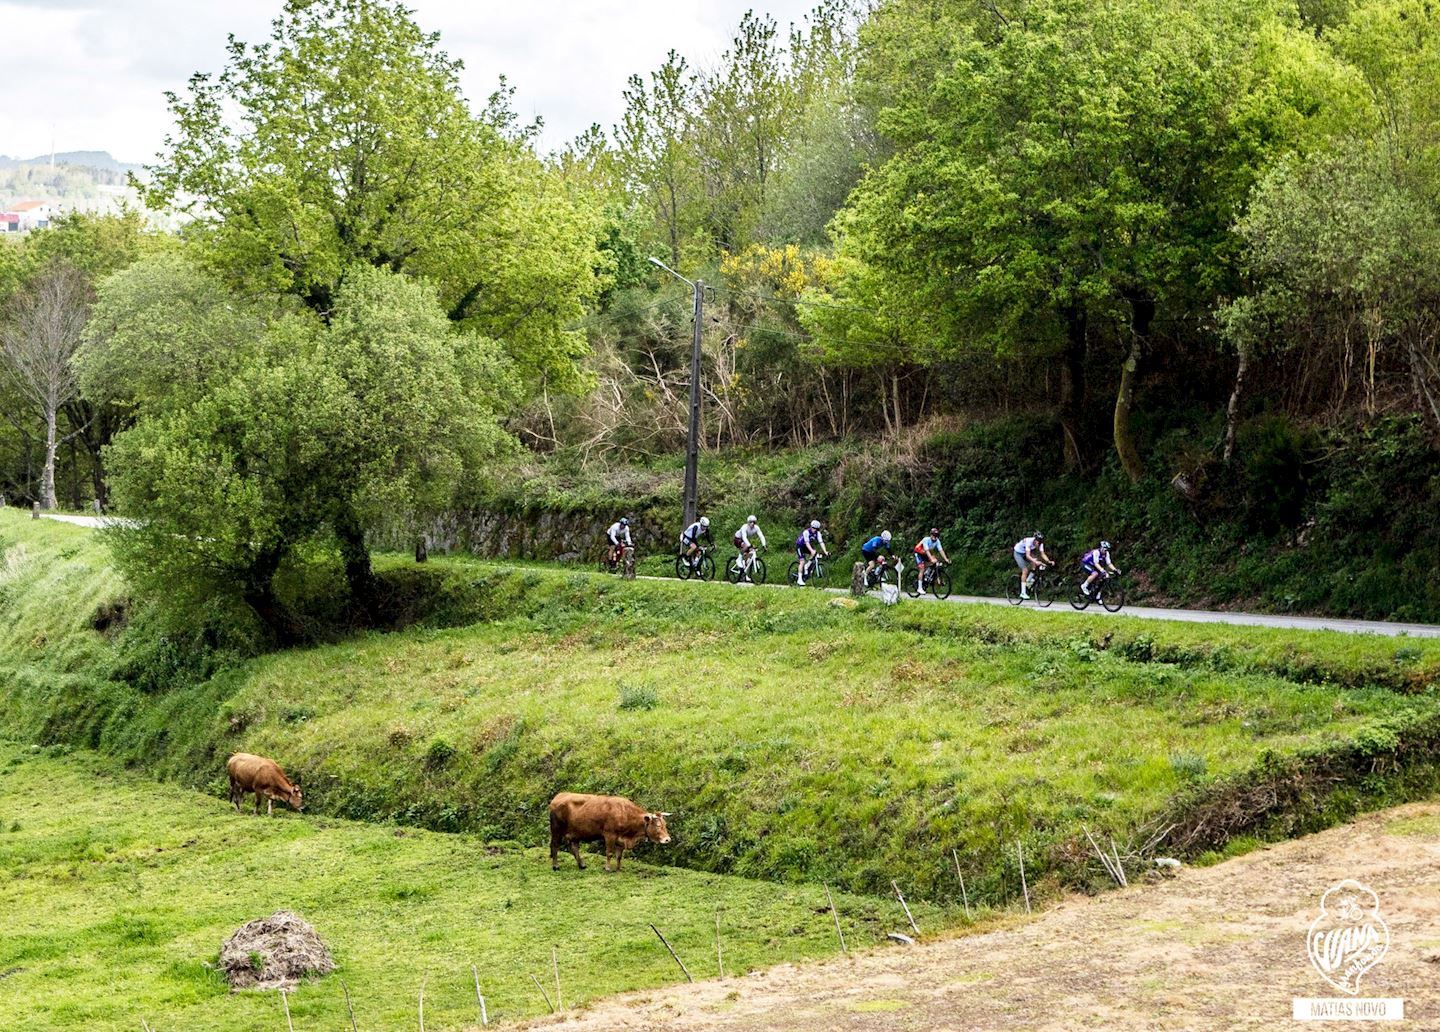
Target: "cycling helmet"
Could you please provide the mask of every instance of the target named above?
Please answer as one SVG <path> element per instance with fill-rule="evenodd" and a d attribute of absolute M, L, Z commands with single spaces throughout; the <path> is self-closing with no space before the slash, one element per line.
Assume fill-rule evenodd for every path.
<path fill-rule="evenodd" d="M 817 519 L 812 519 L 810 526 L 811 529 L 817 530 L 821 529 L 821 522 Z"/>
<path fill-rule="evenodd" d="M 705 516 L 701 516 L 699 520 L 700 526 L 703 528 L 708 528 L 710 524 L 709 518 Z"/>
<path fill-rule="evenodd" d="M 747 517 L 747 524 L 754 524 L 758 523 L 758 517 L 753 514 Z"/>
<path fill-rule="evenodd" d="M 1103 551 L 1107 551 L 1111 550 L 1111 543 L 1108 541 L 1101 541 L 1100 547 Z"/>
<path fill-rule="evenodd" d="M 1042 532 L 1037 531 L 1032 534 L 1034 539 L 1038 542 L 1044 542 L 1044 536 Z"/>
<path fill-rule="evenodd" d="M 929 532 L 929 536 L 938 536 L 940 532 L 939 527 L 932 527 Z"/>
<path fill-rule="evenodd" d="M 882 542 L 887 544 L 891 542 L 892 536 L 890 532 L 887 530 L 882 532 L 881 536 Z"/>
<path fill-rule="evenodd" d="M 628 517 L 621 517 L 618 523 L 622 526 L 628 526 L 630 521 L 629 521 Z"/>

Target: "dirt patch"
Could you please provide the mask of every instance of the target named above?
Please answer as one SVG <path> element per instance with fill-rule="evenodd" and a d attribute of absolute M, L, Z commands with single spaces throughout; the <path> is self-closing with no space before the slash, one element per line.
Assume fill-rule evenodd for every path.
<path fill-rule="evenodd" d="M 1176 877 L 1091 898 L 1071 897 L 1042 915 L 1013 927 L 910 947 L 881 947 L 850 957 L 812 965 L 786 965 L 749 975 L 603 1000 L 567 1018 L 533 1023 L 568 1029 L 782 1029 L 812 1032 L 916 1030 L 1068 1032 L 1089 1028 L 1118 1032 L 1291 1028 L 1292 998 L 1339 996 L 1313 969 L 1306 953 L 1306 934 L 1327 888 L 1349 877 L 1373 888 L 1389 931 L 1389 952 L 1362 980 L 1360 996 L 1404 998 L 1407 1028 L 1440 1028 L 1440 986 L 1433 957 L 1440 956 L 1440 802 L 1365 816 L 1351 825 L 1273 846 L 1207 869 L 1183 868 Z"/>
<path fill-rule="evenodd" d="M 293 986 L 308 976 L 328 974 L 336 969 L 329 950 L 311 925 L 292 912 L 280 911 L 268 917 L 249 922 L 236 931 L 222 946 L 218 965 L 232 990 L 254 989 L 269 990 Z"/>

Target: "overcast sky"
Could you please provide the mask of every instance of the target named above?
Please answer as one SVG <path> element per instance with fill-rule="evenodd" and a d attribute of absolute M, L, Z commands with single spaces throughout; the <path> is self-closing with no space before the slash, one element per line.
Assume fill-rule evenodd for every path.
<path fill-rule="evenodd" d="M 192 72 L 220 69 L 227 32 L 247 41 L 261 41 L 282 0 L 0 0 L 0 155 L 31 157 L 56 150 L 107 150 L 122 161 L 145 162 L 153 158 L 169 126 L 163 90 L 181 91 Z M 596 121 L 609 128 L 618 118 L 626 77 L 658 67 L 672 47 L 703 67 L 719 58 L 745 9 L 767 9 L 782 26 L 801 21 L 815 0 L 438 0 L 410 0 L 422 28 L 441 33 L 443 48 L 466 63 L 463 86 L 472 103 L 481 104 L 503 73 L 517 89 L 516 104 L 522 117 L 544 116 L 544 146 L 557 147 Z"/>

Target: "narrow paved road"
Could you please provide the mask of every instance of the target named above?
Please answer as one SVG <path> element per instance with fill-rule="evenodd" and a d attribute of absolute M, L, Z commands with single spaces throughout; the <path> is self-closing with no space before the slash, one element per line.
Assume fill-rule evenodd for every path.
<path fill-rule="evenodd" d="M 43 518 L 85 527 L 96 528 L 102 528 L 113 525 L 124 526 L 134 526 L 134 521 L 121 517 L 76 515 L 53 513 L 41 513 Z"/>

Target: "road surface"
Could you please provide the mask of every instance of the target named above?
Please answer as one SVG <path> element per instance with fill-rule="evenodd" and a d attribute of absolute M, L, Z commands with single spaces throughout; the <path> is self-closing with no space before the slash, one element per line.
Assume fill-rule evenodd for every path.
<path fill-rule="evenodd" d="M 1118 614 L 1109 614 L 1093 605 L 1086 612 L 1108 618 L 1166 620 L 1185 622 L 1253 626 L 1287 629 L 1332 631 L 1351 634 L 1367 634 L 1432 638 L 1440 637 L 1440 626 L 1434 625 L 1319 617 L 1142 607 L 1128 607 Z M 131 526 L 134 522 L 118 517 L 56 514 L 41 514 L 46 518 L 81 526 L 97 528 L 113 525 Z M 976 596 L 952 596 L 945 600 L 946 604 L 1009 605 L 1005 599 Z M 1053 613 L 1076 613 L 1064 600 L 1059 600 L 1047 610 Z M 923 596 L 915 601 L 905 595 L 905 601 L 940 602 L 930 596 Z M 641 576 L 642 580 L 666 580 L 670 578 Z M 844 594 L 848 589 L 830 588 L 831 593 Z M 1033 602 L 1024 607 L 1033 610 Z"/>

